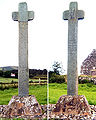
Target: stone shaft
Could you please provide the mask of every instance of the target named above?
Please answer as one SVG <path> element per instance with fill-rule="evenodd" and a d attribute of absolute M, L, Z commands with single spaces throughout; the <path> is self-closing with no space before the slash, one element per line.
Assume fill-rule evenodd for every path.
<path fill-rule="evenodd" d="M 78 10 L 78 6 L 77 2 L 71 2 L 69 8 L 69 10 L 65 11 L 64 11 L 63 15 L 63 19 L 66 20 L 68 20 L 68 61 L 67 65 L 68 63 L 67 68 L 67 95 L 78 95 L 78 78 L 77 63 L 77 50 L 78 34 L 78 21 L 79 19 L 83 19 L 84 17 L 84 12 L 82 10 Z"/>
<path fill-rule="evenodd" d="M 19 60 L 18 75 L 18 80 L 19 78 L 18 87 L 18 92 L 20 97 L 27 96 L 29 95 L 29 76 L 28 61 L 28 21 L 33 20 L 34 18 L 34 12 L 32 11 L 27 11 L 27 3 L 25 2 L 21 2 L 23 3 L 19 3 L 19 8 L 18 6 L 19 12 L 14 12 L 12 13 L 12 17 L 14 21 L 18 21 L 19 23 Z"/>
<path fill-rule="evenodd" d="M 19 66 L 18 73 L 19 83 L 18 88 L 19 96 L 22 96 L 20 97 L 24 96 L 28 96 L 29 94 L 29 76 L 28 61 L 28 22 L 19 22 Z"/>
<path fill-rule="evenodd" d="M 77 29 L 78 25 L 78 20 L 72 21 L 73 20 L 69 20 L 68 25 L 68 62 L 67 73 L 68 75 L 67 79 L 68 77 L 67 82 L 67 94 L 70 95 L 77 95 L 78 93 L 78 79 L 77 64 L 77 31 L 78 33 Z"/>

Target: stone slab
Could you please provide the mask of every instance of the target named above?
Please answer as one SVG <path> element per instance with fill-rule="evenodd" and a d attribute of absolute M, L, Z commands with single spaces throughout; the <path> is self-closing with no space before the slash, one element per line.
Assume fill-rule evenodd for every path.
<path fill-rule="evenodd" d="M 86 96 L 80 95 L 72 96 L 68 95 L 64 95 L 62 96 L 61 96 L 56 104 L 56 105 L 52 112 L 53 116 L 54 114 L 57 115 L 63 115 L 61 114 L 68 115 L 75 115 L 90 116 L 91 114 L 91 110 L 89 105 L 85 97 Z"/>

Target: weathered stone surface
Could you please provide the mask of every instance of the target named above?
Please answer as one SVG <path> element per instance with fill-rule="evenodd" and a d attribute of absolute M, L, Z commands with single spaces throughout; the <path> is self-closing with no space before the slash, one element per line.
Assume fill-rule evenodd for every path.
<path fill-rule="evenodd" d="M 19 82 L 18 86 L 19 92 L 19 96 L 25 96 L 29 95 L 29 76 L 28 61 L 28 23 L 26 22 L 19 22 L 19 63 L 18 76 Z"/>
<path fill-rule="evenodd" d="M 71 2 L 70 5 L 69 10 L 65 11 L 64 11 L 63 15 L 63 19 L 66 20 L 68 20 L 68 60 L 67 75 L 67 94 L 70 95 L 78 95 L 78 78 L 77 63 L 77 46 L 78 34 L 77 36 L 78 32 L 78 19 L 83 19 L 84 17 L 84 12 L 81 10 L 82 11 L 78 10 L 78 6 L 77 2 Z"/>
<path fill-rule="evenodd" d="M 25 2 L 21 2 L 23 3 L 19 3 L 19 12 L 14 12 L 12 13 L 12 17 L 14 21 L 18 21 L 19 23 L 19 61 L 18 76 L 19 81 L 18 84 L 18 88 L 19 96 L 21 97 L 30 95 L 29 94 L 29 76 L 28 61 L 28 22 L 29 20 L 33 20 L 34 16 L 34 12 L 32 11 L 27 11 L 27 3 Z"/>
<path fill-rule="evenodd" d="M 19 7 L 18 5 L 19 12 L 13 12 L 12 14 L 12 18 L 14 21 L 25 22 L 29 21 L 34 19 L 34 12 L 32 11 L 27 11 L 28 7 L 27 9 L 27 3 L 25 2 L 19 3 Z"/>
<path fill-rule="evenodd" d="M 48 107 L 49 105 L 48 110 L 47 109 L 47 105 L 41 105 L 42 111 L 42 115 L 40 115 L 38 119 L 41 119 L 39 120 L 43 119 L 42 120 L 44 119 L 48 117 L 50 119 L 53 119 L 51 118 L 55 119 L 60 118 L 58 119 L 69 120 L 95 120 L 96 118 L 96 106 L 94 105 L 90 105 L 91 111 L 92 116 L 80 115 L 81 114 L 75 115 L 63 115 L 65 114 L 57 115 L 53 115 L 52 112 L 55 107 L 55 104 L 49 104 Z M 7 105 L 0 105 L 0 118 L 4 115 L 4 111 L 8 110 L 7 109 Z M 29 120 L 30 119 L 36 119 L 32 116 L 18 116 L 20 117 L 16 116 L 14 117 L 17 118 L 25 118 Z M 47 115 L 47 111 L 50 111 L 49 112 L 49 116 Z M 9 118 L 5 119 L 7 120 Z"/>
<path fill-rule="evenodd" d="M 88 116 L 79 114 L 75 115 L 71 115 L 73 114 L 67 115 L 63 113 L 58 115 L 59 114 L 52 114 L 52 112 L 54 109 L 55 107 L 56 109 L 56 104 L 49 104 L 49 110 L 48 108 L 49 112 L 49 117 L 47 118 L 52 119 L 56 119 L 69 120 L 96 120 L 96 106 L 94 105 L 90 105 L 91 111 L 91 115 L 93 116 L 86 115 Z"/>
<path fill-rule="evenodd" d="M 94 77 L 96 76 L 96 49 L 93 49 L 92 51 L 88 56 L 82 63 L 81 67 L 81 71 L 80 71 L 82 75 L 90 75 Z"/>
<path fill-rule="evenodd" d="M 29 116 L 34 117 L 42 115 L 42 111 L 41 107 L 34 96 L 21 97 L 17 96 L 13 96 L 8 105 L 4 107 L 4 106 L 0 108 L 1 117 L 10 118 L 14 118 L 18 116 L 19 117 Z"/>
<path fill-rule="evenodd" d="M 91 111 L 90 106 L 89 106 L 87 101 L 85 97 L 85 96 L 82 95 L 78 96 L 80 95 L 76 96 L 70 96 L 64 95 L 62 96 L 61 96 L 56 104 L 56 105 L 52 112 L 53 116 L 54 114 L 57 115 L 63 115 L 61 114 L 68 115 L 84 115 L 88 116 L 89 115 L 90 116 L 91 115 Z"/>

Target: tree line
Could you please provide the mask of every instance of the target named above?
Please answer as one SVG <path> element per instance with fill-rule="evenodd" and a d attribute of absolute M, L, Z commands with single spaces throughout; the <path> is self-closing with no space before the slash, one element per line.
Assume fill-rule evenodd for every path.
<path fill-rule="evenodd" d="M 47 76 L 47 70 L 45 69 L 42 70 L 38 69 L 29 69 L 29 78 L 33 78 L 35 76 Z M 14 70 L 6 71 L 0 70 L 0 77 L 12 78 L 13 77 L 12 74 L 16 75 L 14 77 L 14 78 L 18 78 L 18 70 Z"/>

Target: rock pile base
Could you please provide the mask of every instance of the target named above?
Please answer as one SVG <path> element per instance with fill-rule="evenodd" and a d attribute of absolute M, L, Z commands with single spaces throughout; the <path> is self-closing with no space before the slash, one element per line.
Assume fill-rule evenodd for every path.
<path fill-rule="evenodd" d="M 17 96 L 13 96 L 8 105 L 0 105 L 0 118 L 15 118 L 32 119 L 46 119 L 48 116 L 48 119 L 56 119 L 73 120 L 95 120 L 96 118 L 96 107 L 95 105 L 91 105 L 89 106 L 87 101 L 85 97 L 83 96 L 70 96 L 65 95 L 61 96 L 57 103 L 58 104 L 49 104 L 48 106 L 46 105 L 41 105 L 41 107 L 34 96 L 22 97 L 22 98 Z"/>
<path fill-rule="evenodd" d="M 53 109 L 51 114 L 54 116 L 55 114 L 56 116 L 59 115 L 57 116 L 64 115 L 68 115 L 66 116 L 71 115 L 79 115 L 83 116 L 81 115 L 87 116 L 91 116 L 91 110 L 89 105 L 85 97 L 86 96 L 80 95 L 76 96 L 72 96 L 68 95 L 69 96 L 66 95 L 64 95 L 60 97 L 56 105 L 55 104 L 55 108 Z"/>
<path fill-rule="evenodd" d="M 37 101 L 35 97 L 36 96 L 31 95 L 31 96 L 24 97 L 14 96 L 12 98 L 7 106 L 5 106 L 5 110 L 3 106 L 3 109 L 0 109 L 1 116 L 0 117 L 7 118 L 14 118 L 18 116 L 22 117 L 26 116 L 37 117 L 41 115 L 42 115 L 42 111 L 41 107 Z"/>

